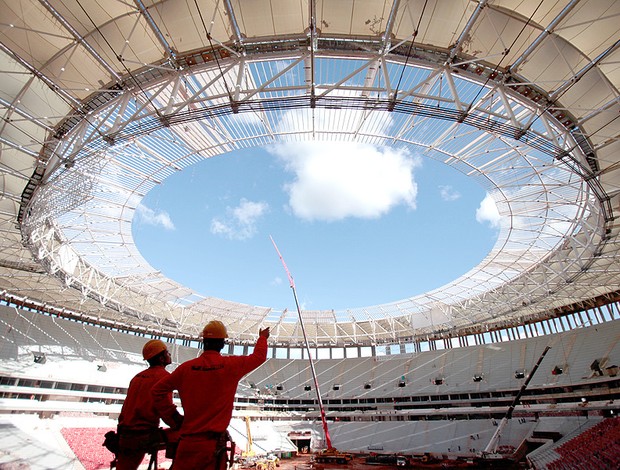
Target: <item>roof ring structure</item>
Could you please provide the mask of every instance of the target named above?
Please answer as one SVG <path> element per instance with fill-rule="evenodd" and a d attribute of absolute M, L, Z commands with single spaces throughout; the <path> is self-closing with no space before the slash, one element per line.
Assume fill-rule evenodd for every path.
<path fill-rule="evenodd" d="M 618 88 L 613 75 L 602 73 L 602 64 L 612 59 L 619 44 L 607 41 L 596 47 L 575 46 L 560 25 L 580 23 L 575 0 L 560 10 L 509 11 L 485 1 L 471 3 L 464 11 L 428 16 L 412 2 L 397 2 L 361 23 L 351 10 L 351 31 L 336 23 L 344 6 L 327 2 L 318 13 L 314 1 L 300 17 L 293 8 L 285 13 L 307 27 L 281 34 L 261 34 L 249 26 L 250 6 L 223 2 L 221 15 L 191 43 L 203 45 L 179 53 L 163 30 L 189 36 L 162 7 L 138 3 L 114 19 L 85 32 L 71 24 L 70 15 L 43 1 L 45 17 L 50 15 L 75 38 L 73 45 L 92 57 L 110 81 L 93 93 L 78 97 L 49 65 L 34 68 L 17 45 L 2 50 L 74 107 L 56 124 L 38 156 L 36 169 L 23 191 L 18 219 L 23 240 L 37 262 L 87 303 L 93 300 L 104 307 L 97 315 L 175 334 L 197 335 L 206 321 L 225 315 L 234 341 L 253 340 L 259 324 L 272 327 L 272 339 L 282 345 L 302 342 L 296 313 L 205 297 L 161 275 L 142 258 L 132 240 L 131 223 L 136 208 L 146 193 L 171 174 L 205 159 L 241 148 L 287 142 L 339 140 L 416 150 L 475 179 L 495 200 L 503 221 L 496 246 L 478 266 L 449 284 L 422 295 L 364 308 L 303 312 L 309 340 L 316 345 L 371 344 L 438 335 L 456 335 L 552 314 L 553 309 L 617 291 L 620 275 L 613 201 L 620 187 L 613 176 L 615 124 L 607 116 L 618 108 Z M 137 40 L 122 22 L 133 15 L 148 32 L 141 46 L 153 40 L 165 53 L 160 60 L 136 63 L 139 47 L 114 47 L 111 26 L 126 32 L 126 44 Z M 586 84 L 610 90 L 586 105 L 586 93 L 575 91 Z M 535 64 L 547 63 L 559 53 L 569 66 L 560 78 L 557 65 L 540 70 Z M 199 18 L 175 1 L 178 15 Z M 107 39 L 112 55 L 100 44 L 99 37 Z M 591 21 L 601 28 L 602 14 Z M 436 13 L 443 2 L 431 1 Z M 450 41 L 444 30 L 457 31 Z M 58 302 L 44 294 L 41 301 Z M 123 66 L 110 66 L 114 58 Z"/>
<path fill-rule="evenodd" d="M 279 326 L 291 321 L 286 312 L 203 297 L 161 276 L 141 257 L 133 243 L 130 227 L 135 208 L 148 190 L 171 174 L 200 160 L 246 146 L 289 141 L 349 139 L 379 145 L 422 147 L 425 156 L 432 157 L 474 178 L 494 196 L 504 220 L 497 245 L 477 268 L 438 290 L 409 299 L 397 299 L 392 303 L 352 310 L 304 312 L 305 321 L 319 328 L 334 324 L 367 321 L 387 321 L 392 325 L 388 334 L 410 336 L 430 328 L 452 328 L 487 321 L 510 313 L 514 302 L 537 303 L 578 276 L 603 244 L 607 207 L 578 142 L 556 118 L 508 87 L 471 77 L 446 67 L 384 59 L 380 65 L 369 59 L 334 53 L 315 57 L 315 66 L 327 83 L 310 87 L 305 73 L 308 54 L 225 61 L 223 75 L 213 61 L 190 73 L 174 71 L 118 94 L 84 117 L 57 142 L 42 188 L 36 193 L 24 222 L 27 238 L 49 269 L 63 276 L 67 283 L 108 302 L 118 302 L 119 308 L 163 315 L 180 331 L 198 331 L 210 316 L 233 318 L 243 330 L 258 322 Z M 387 87 L 380 88 L 374 70 L 383 67 L 390 86 L 402 74 L 401 90 L 395 99 Z M 225 83 L 240 83 L 237 100 L 227 94 Z M 281 330 L 277 340 L 291 340 Z"/>

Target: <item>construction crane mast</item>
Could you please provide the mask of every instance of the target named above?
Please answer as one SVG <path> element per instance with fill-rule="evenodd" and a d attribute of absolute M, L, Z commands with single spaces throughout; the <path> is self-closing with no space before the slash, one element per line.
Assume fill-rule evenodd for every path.
<path fill-rule="evenodd" d="M 271 241 L 279 257 L 287 275 L 293 294 L 306 349 L 308 357 L 318 402 L 326 446 L 326 449 L 316 457 L 317 462 L 327 463 L 331 462 L 338 463 L 346 463 L 352 459 L 352 455 L 350 454 L 337 451 L 332 445 L 327 423 L 325 411 L 321 396 L 319 384 L 316 373 L 306 333 L 296 290 L 294 280 L 273 238 L 270 236 Z"/>
<path fill-rule="evenodd" d="M 250 422 L 250 418 L 249 416 L 245 416 L 246 432 L 246 436 L 247 440 L 246 445 L 246 449 L 244 453 L 241 455 L 244 457 L 254 457 L 255 453 L 253 447 L 253 442 L 252 438 Z"/>
<path fill-rule="evenodd" d="M 491 439 L 481 454 L 486 455 L 493 454 L 496 452 L 499 441 L 503 431 L 512 416 L 514 410 L 519 403 L 522 396 L 530 381 L 533 377 L 545 356 L 552 347 L 547 346 L 537 361 L 518 392 L 501 421 Z"/>

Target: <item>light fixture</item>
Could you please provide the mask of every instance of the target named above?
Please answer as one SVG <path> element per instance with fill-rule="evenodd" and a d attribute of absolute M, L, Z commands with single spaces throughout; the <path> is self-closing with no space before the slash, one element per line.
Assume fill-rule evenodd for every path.
<path fill-rule="evenodd" d="M 35 352 L 33 353 L 34 357 L 34 362 L 40 364 L 45 364 L 46 362 L 46 357 L 45 353 L 39 353 Z"/>

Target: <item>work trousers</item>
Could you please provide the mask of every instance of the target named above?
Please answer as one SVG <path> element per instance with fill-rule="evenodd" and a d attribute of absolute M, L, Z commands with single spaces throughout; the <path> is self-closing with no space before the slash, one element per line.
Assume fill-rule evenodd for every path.
<path fill-rule="evenodd" d="M 119 430 L 119 451 L 116 457 L 116 470 L 137 470 L 147 454 L 151 454 L 165 448 L 179 439 L 178 432 L 170 429 L 155 429 L 143 431 L 135 431 Z"/>
<path fill-rule="evenodd" d="M 179 443 L 171 470 L 226 470 L 228 457 L 226 450 L 226 441 L 222 439 L 212 439 L 196 436 L 191 436 L 187 437 L 182 437 Z"/>
<path fill-rule="evenodd" d="M 163 437 L 162 432 L 156 428 L 151 430 L 137 431 L 119 430 L 119 452 L 117 456 L 116 470 L 136 470 L 139 466 L 148 452 L 157 451 L 154 449 L 161 448 L 163 441 Z"/>

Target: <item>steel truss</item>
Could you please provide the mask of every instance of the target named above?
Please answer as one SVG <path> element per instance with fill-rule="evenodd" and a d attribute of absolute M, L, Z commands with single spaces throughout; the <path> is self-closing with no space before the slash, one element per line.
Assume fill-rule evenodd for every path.
<path fill-rule="evenodd" d="M 292 141 L 339 139 L 418 150 L 426 157 L 436 159 L 475 179 L 494 197 L 504 221 L 497 244 L 478 267 L 439 290 L 384 305 L 341 311 L 303 311 L 309 339 L 314 344 L 362 344 L 431 336 L 466 329 L 475 324 L 507 324 L 570 299 L 590 298 L 598 293 L 573 291 L 570 284 L 607 269 L 620 269 L 604 261 L 611 214 L 609 199 L 599 185 L 589 146 L 569 116 L 557 113 L 534 87 L 508 80 L 499 83 L 496 71 L 479 65 L 470 72 L 453 64 L 448 56 L 416 48 L 414 55 L 405 43 L 365 53 L 349 42 L 323 38 L 307 49 L 305 40 L 294 38 L 274 44 L 244 44 L 243 55 L 225 47 L 175 58 L 177 67 L 161 66 L 130 75 L 123 84 L 85 104 L 80 113 L 63 121 L 41 153 L 41 166 L 22 212 L 22 233 L 35 257 L 65 284 L 123 314 L 166 331 L 195 335 L 211 316 L 227 315 L 241 340 L 252 337 L 259 325 L 271 325 L 274 342 L 297 344 L 302 340 L 292 312 L 262 308 L 202 296 L 158 274 L 138 253 L 131 236 L 131 219 L 144 194 L 171 174 L 204 159 L 245 147 Z"/>

